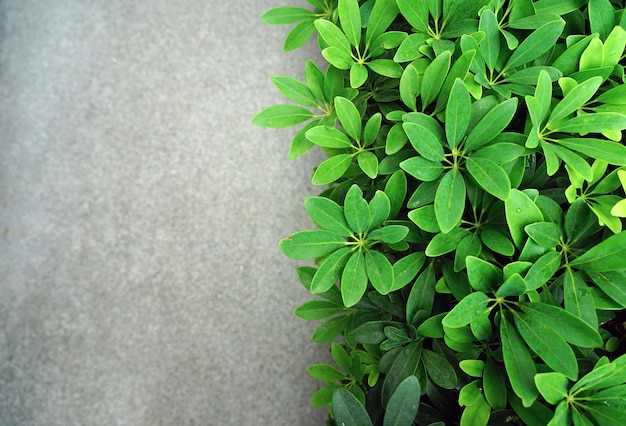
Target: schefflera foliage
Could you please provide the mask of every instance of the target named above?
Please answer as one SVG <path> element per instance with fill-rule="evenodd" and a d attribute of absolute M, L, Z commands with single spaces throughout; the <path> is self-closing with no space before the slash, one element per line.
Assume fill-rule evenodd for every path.
<path fill-rule="evenodd" d="M 326 65 L 320 67 L 309 60 L 304 67 L 304 81 L 284 75 L 271 80 L 292 103 L 269 106 L 252 120 L 259 126 L 278 128 L 304 124 L 292 141 L 288 156 L 295 159 L 317 145 L 329 156 L 313 170 L 312 184 L 325 186 L 319 196 L 305 200 L 305 209 L 319 229 L 298 232 L 279 243 L 284 254 L 298 260 L 314 259 L 315 265 L 296 268 L 301 284 L 317 297 L 295 309 L 298 317 L 322 321 L 313 334 L 314 342 L 330 343 L 334 364 L 313 364 L 308 372 L 326 385 L 312 395 L 313 406 L 331 406 L 329 424 L 436 425 L 621 425 L 626 408 L 626 350 L 624 324 L 626 316 L 626 200 L 626 148 L 623 143 L 626 126 L 625 44 L 626 40 L 624 2 L 607 0 L 421 0 L 307 0 L 312 8 L 289 6 L 272 9 L 261 17 L 268 24 L 294 24 L 285 41 L 285 50 L 293 50 L 315 36 Z"/>

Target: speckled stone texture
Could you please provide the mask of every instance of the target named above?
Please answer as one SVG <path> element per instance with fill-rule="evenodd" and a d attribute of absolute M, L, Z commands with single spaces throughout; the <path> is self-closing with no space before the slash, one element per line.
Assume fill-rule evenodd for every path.
<path fill-rule="evenodd" d="M 293 310 L 310 297 L 297 281 L 294 262 L 284 257 L 276 245 L 281 238 L 311 225 L 303 209 L 303 199 L 320 191 L 310 185 L 311 171 L 322 155 L 315 152 L 295 161 L 285 159 L 294 130 L 267 130 L 251 126 L 251 117 L 265 106 L 285 101 L 269 80 L 274 74 L 301 77 L 305 60 L 316 55 L 314 44 L 292 53 L 281 52 L 288 27 L 264 26 L 257 18 L 268 8 L 286 4 L 305 6 L 304 2 L 277 0 L 141 0 L 0 0 L 0 425 L 322 425 L 326 412 L 311 408 L 309 398 L 319 384 L 305 372 L 308 364 L 325 361 L 329 348 L 313 344 L 309 338 L 315 325 L 294 317 Z"/>

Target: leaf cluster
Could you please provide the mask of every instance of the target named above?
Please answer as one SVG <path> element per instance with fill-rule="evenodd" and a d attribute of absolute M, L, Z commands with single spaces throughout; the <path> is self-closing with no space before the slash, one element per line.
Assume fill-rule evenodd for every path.
<path fill-rule="evenodd" d="M 297 158 L 316 146 L 328 155 L 312 172 L 312 184 L 324 186 L 319 196 L 306 199 L 304 208 L 319 229 L 300 231 L 279 242 L 284 255 L 299 260 L 315 260 L 315 265 L 296 268 L 301 284 L 316 297 L 295 310 L 302 319 L 321 321 L 312 336 L 316 343 L 330 343 L 334 364 L 312 364 L 308 373 L 326 384 L 311 397 L 314 407 L 331 406 L 330 424 L 363 425 L 619 425 L 626 405 L 626 232 L 623 228 L 626 211 L 626 84 L 626 15 L 623 2 L 612 0 L 307 0 L 313 9 L 287 6 L 271 9 L 260 18 L 268 24 L 294 24 L 285 41 L 285 50 L 294 50 L 314 36 L 326 63 L 323 68 L 307 60 L 303 81 L 285 75 L 271 78 L 276 87 L 292 103 L 269 106 L 254 117 L 253 124 L 274 128 L 302 125 L 291 144 L 289 158 Z"/>

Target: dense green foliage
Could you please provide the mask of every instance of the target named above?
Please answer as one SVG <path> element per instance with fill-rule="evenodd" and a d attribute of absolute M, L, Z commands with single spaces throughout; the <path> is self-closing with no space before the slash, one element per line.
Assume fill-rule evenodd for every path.
<path fill-rule="evenodd" d="M 282 7 L 269 10 L 261 19 L 268 24 L 296 24 L 285 39 L 285 51 L 300 47 L 314 34 L 327 65 L 321 68 L 309 60 L 304 67 L 304 82 L 285 76 L 273 77 L 274 85 L 293 103 L 270 106 L 253 118 L 256 125 L 277 128 L 306 123 L 292 141 L 289 158 L 299 157 L 317 144 L 329 157 L 314 169 L 312 183 L 325 186 L 319 197 L 307 198 L 304 207 L 319 229 L 298 232 L 280 242 L 281 250 L 292 259 L 315 259 L 316 265 L 297 268 L 301 284 L 318 297 L 297 308 L 296 315 L 307 320 L 324 320 L 313 333 L 314 342 L 328 343 L 336 365 L 312 364 L 308 372 L 326 385 L 311 396 L 314 407 L 331 406 L 330 424 L 361 425 L 623 425 L 626 412 L 626 350 L 624 327 L 626 319 L 626 231 L 622 231 L 626 208 L 626 147 L 623 142 L 626 119 L 625 51 L 626 41 L 624 2 L 612 0 L 306 0 L 315 8 Z"/>

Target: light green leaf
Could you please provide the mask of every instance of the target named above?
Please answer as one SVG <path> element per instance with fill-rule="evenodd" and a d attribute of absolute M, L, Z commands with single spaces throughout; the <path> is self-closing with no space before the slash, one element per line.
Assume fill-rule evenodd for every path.
<path fill-rule="evenodd" d="M 462 175 L 458 169 L 452 169 L 443 176 L 440 182 L 435 196 L 434 205 L 436 218 L 442 233 L 447 233 L 457 226 L 464 212 L 465 206 L 466 189 L 465 182 Z"/>
<path fill-rule="evenodd" d="M 466 150 L 475 150 L 491 141 L 503 131 L 510 123 L 517 109 L 517 98 L 511 98 L 498 105 L 493 108 L 480 120 L 467 137 L 465 144 Z"/>
<path fill-rule="evenodd" d="M 357 398 L 350 392 L 344 388 L 339 388 L 333 393 L 332 402 L 333 411 L 337 423 L 344 426 L 372 426 L 372 422 L 365 408 Z"/>
<path fill-rule="evenodd" d="M 434 206 L 431 204 L 410 211 L 407 216 L 412 221 L 421 229 L 427 232 L 433 233 L 437 233 L 441 232 L 434 213 Z"/>
<path fill-rule="evenodd" d="M 534 60 L 540 56 L 555 45 L 565 26 L 565 22 L 561 19 L 544 24 L 528 36 L 517 48 L 509 58 L 503 69 L 503 72 L 510 69 L 514 69 L 529 62 Z"/>
<path fill-rule="evenodd" d="M 292 51 L 298 48 L 303 46 L 310 38 L 315 32 L 316 28 L 314 24 L 316 19 L 311 19 L 309 20 L 305 20 L 296 25 L 288 34 L 285 39 L 283 49 L 287 52 Z"/>
<path fill-rule="evenodd" d="M 345 312 L 344 306 L 327 300 L 310 300 L 295 309 L 295 314 L 300 318 L 307 320 L 318 320 L 340 313 Z"/>
<path fill-rule="evenodd" d="M 626 230 L 617 234 L 613 235 L 602 241 L 569 263 L 569 265 L 578 269 L 594 272 L 605 272 L 621 270 L 626 268 L 624 261 L 626 254 Z"/>
<path fill-rule="evenodd" d="M 397 63 L 390 59 L 375 59 L 368 62 L 367 65 L 371 70 L 380 75 L 392 78 L 400 78 L 403 73 L 403 68 Z"/>
<path fill-rule="evenodd" d="M 358 185 L 355 184 L 351 186 L 346 195 L 344 203 L 344 214 L 347 222 L 351 229 L 356 233 L 362 233 L 367 231 L 370 223 L 370 212 L 368 203 L 363 197 L 362 191 Z"/>
<path fill-rule="evenodd" d="M 365 264 L 365 256 L 359 251 L 357 251 L 352 253 L 343 270 L 341 278 L 341 291 L 343 302 L 346 307 L 351 307 L 360 301 L 366 290 L 368 282 Z"/>
<path fill-rule="evenodd" d="M 273 25 L 283 25 L 292 24 L 306 19 L 310 19 L 315 16 L 314 12 L 304 8 L 283 6 L 285 7 L 278 7 L 270 9 L 261 15 L 260 19 L 262 23 Z"/>
<path fill-rule="evenodd" d="M 453 229 L 447 233 L 440 233 L 434 236 L 428 244 L 425 251 L 425 254 L 430 257 L 437 257 L 455 250 L 462 239 L 471 234 L 463 228 L 458 227 Z"/>
<path fill-rule="evenodd" d="M 559 245 L 562 235 L 562 231 L 560 226 L 551 222 L 536 222 L 525 226 L 525 232 L 538 244 L 547 248 L 554 248 L 558 243 Z"/>
<path fill-rule="evenodd" d="M 472 158 L 487 158 L 500 165 L 507 163 L 516 159 L 523 155 L 526 151 L 525 147 L 515 143 L 505 142 L 499 142 L 480 149 L 472 154 Z"/>
<path fill-rule="evenodd" d="M 382 115 L 379 113 L 374 113 L 367 121 L 364 127 L 363 132 L 363 145 L 367 146 L 373 143 L 376 139 L 380 131 L 382 119 Z"/>
<path fill-rule="evenodd" d="M 419 94 L 420 86 L 419 72 L 417 70 L 411 63 L 405 69 L 400 79 L 399 91 L 401 99 L 405 105 L 413 111 L 416 111 L 416 99 Z"/>
<path fill-rule="evenodd" d="M 504 201 L 508 199 L 511 188 L 511 184 L 507 172 L 500 166 L 490 159 L 480 157 L 474 158 L 473 156 L 466 159 L 466 169 L 476 181 L 482 189 Z"/>
<path fill-rule="evenodd" d="M 340 24 L 343 31 L 353 46 L 358 47 L 360 42 L 361 34 L 361 15 L 358 2 L 357 0 L 339 0 L 338 5 L 338 12 Z"/>
<path fill-rule="evenodd" d="M 280 92 L 286 97 L 292 101 L 304 106 L 317 108 L 319 106 L 316 98 L 307 85 L 292 77 L 288 76 L 275 76 L 270 79 Z"/>
<path fill-rule="evenodd" d="M 333 340 L 339 336 L 339 334 L 343 332 L 350 317 L 346 315 L 342 315 L 331 318 L 320 325 L 314 331 L 312 336 L 312 340 L 317 343 L 327 343 Z"/>
<path fill-rule="evenodd" d="M 307 370 L 310 375 L 318 380 L 326 382 L 333 382 L 345 380 L 346 376 L 335 368 L 330 365 L 326 364 L 314 364 L 309 366 Z"/>
<path fill-rule="evenodd" d="M 339 276 L 342 269 L 347 261 L 351 251 L 347 246 L 336 251 L 326 258 L 315 274 L 311 283 L 310 291 L 314 294 L 320 294 L 326 292 L 334 286 Z"/>
<path fill-rule="evenodd" d="M 610 164 L 621 165 L 626 165 L 626 146 L 615 142 L 601 139 L 587 138 L 568 138 L 566 139 L 556 139 L 555 142 L 571 150 L 579 152 L 585 155 L 596 159 L 605 161 Z"/>
<path fill-rule="evenodd" d="M 314 24 L 322 38 L 328 46 L 337 48 L 346 53 L 351 54 L 350 42 L 342 30 L 329 20 L 325 19 L 317 19 Z"/>
<path fill-rule="evenodd" d="M 397 153 L 402 150 L 406 144 L 408 138 L 402 126 L 403 123 L 398 122 L 393 125 L 389 130 L 386 138 L 385 153 L 389 156 Z"/>
<path fill-rule="evenodd" d="M 570 385 L 567 376 L 559 372 L 550 372 L 546 373 L 540 373 L 535 375 L 534 380 L 537 387 L 542 396 L 545 398 L 548 403 L 556 405 L 567 396 L 569 387 Z"/>
<path fill-rule="evenodd" d="M 582 176 L 585 180 L 590 181 L 593 179 L 593 172 L 590 165 L 587 162 L 587 161 L 577 154 L 573 152 L 568 149 L 555 144 L 551 144 L 551 149 L 554 153 L 556 155 L 563 160 L 566 164 L 568 166 L 577 173 Z"/>
<path fill-rule="evenodd" d="M 368 72 L 366 67 L 362 64 L 357 62 L 353 62 L 350 67 L 350 86 L 353 88 L 359 88 L 364 84 L 368 77 Z"/>
<path fill-rule="evenodd" d="M 445 327 L 456 328 L 462 327 L 467 325 L 476 318 L 489 310 L 487 306 L 489 299 L 483 292 L 473 292 L 466 296 L 446 315 L 442 321 L 442 323 Z"/>
<path fill-rule="evenodd" d="M 276 105 L 273 105 L 261 111 L 253 118 L 252 123 L 260 127 L 273 128 L 283 128 L 292 126 L 313 118 L 314 115 L 308 110 L 299 106 L 284 104 L 280 104 Z"/>
<path fill-rule="evenodd" d="M 388 218 L 395 218 L 403 207 L 405 198 L 407 193 L 407 178 L 403 170 L 396 170 L 389 178 L 384 188 L 384 192 L 389 199 L 390 205 L 390 210 Z"/>
<path fill-rule="evenodd" d="M 377 156 L 373 153 L 369 151 L 362 151 L 357 156 L 357 160 L 358 164 L 361 169 L 369 178 L 374 179 L 378 176 L 378 166 L 379 164 Z"/>
<path fill-rule="evenodd" d="M 486 293 L 489 292 L 494 292 L 497 287 L 502 280 L 502 271 L 490 263 L 477 257 L 471 256 L 466 257 L 467 274 L 470 284 L 475 290 Z"/>
<path fill-rule="evenodd" d="M 348 99 L 339 96 L 335 98 L 335 107 L 338 119 L 348 134 L 355 140 L 360 140 L 361 130 L 361 117 L 355 105 Z"/>
<path fill-rule="evenodd" d="M 379 241 L 383 242 L 387 244 L 392 244 L 397 243 L 403 240 L 408 234 L 409 230 L 406 226 L 400 225 L 388 225 L 375 230 L 368 234 L 368 239 Z"/>
<path fill-rule="evenodd" d="M 548 128 L 552 124 L 560 121 L 579 109 L 588 102 L 597 90 L 602 82 L 602 77 L 594 77 L 574 87 L 553 109 L 548 120 Z"/>
<path fill-rule="evenodd" d="M 562 122 L 552 124 L 549 128 L 553 131 L 572 133 L 600 133 L 610 131 L 620 131 L 626 129 L 626 115 L 615 112 L 599 112 L 597 113 L 581 115 Z"/>
<path fill-rule="evenodd" d="M 445 128 L 447 141 L 448 145 L 451 149 L 455 148 L 464 136 L 468 128 L 471 108 L 471 100 L 468 92 L 462 80 L 457 78 L 451 90 L 446 110 L 446 115 Z"/>
<path fill-rule="evenodd" d="M 375 195 L 372 198 L 369 203 L 370 219 L 367 229 L 372 230 L 377 228 L 383 224 L 383 222 L 389 218 L 391 206 L 389 197 L 382 191 L 376 191 Z"/>
<path fill-rule="evenodd" d="M 510 83 L 530 85 L 534 86 L 536 85 L 541 74 L 545 73 L 551 83 L 562 77 L 562 73 L 558 68 L 547 66 L 533 66 L 525 69 L 521 69 L 507 76 L 503 81 Z"/>
<path fill-rule="evenodd" d="M 483 31 L 486 35 L 480 45 L 486 64 L 489 70 L 493 70 L 496 64 L 496 62 L 500 53 L 500 36 L 498 19 L 491 9 L 486 9 L 480 14 L 479 27 L 479 31 Z"/>
<path fill-rule="evenodd" d="M 325 126 L 316 126 L 306 132 L 306 138 L 317 145 L 328 148 L 348 148 L 353 146 L 352 143 L 344 133 L 337 128 Z"/>
<path fill-rule="evenodd" d="M 418 411 L 421 391 L 419 381 L 415 375 L 411 375 L 401 382 L 391 396 L 387 405 L 384 417 L 383 426 L 412 426 Z"/>
<path fill-rule="evenodd" d="M 393 268 L 389 260 L 380 252 L 373 250 L 367 250 L 365 254 L 365 260 L 367 275 L 370 281 L 376 290 L 383 295 L 388 293 L 393 287 L 394 281 Z"/>
<path fill-rule="evenodd" d="M 411 143 L 418 153 L 427 160 L 435 162 L 441 161 L 445 159 L 445 154 L 441 140 L 427 128 L 420 124 L 409 122 L 405 122 L 403 125 L 404 130 Z"/>
<path fill-rule="evenodd" d="M 513 244 L 509 238 L 501 232 L 492 228 L 484 227 L 480 233 L 480 238 L 483 244 L 487 247 L 494 252 L 501 254 L 505 256 L 510 256 L 514 254 L 515 248 Z"/>
<path fill-rule="evenodd" d="M 535 290 L 547 283 L 547 281 L 553 277 L 560 267 L 561 263 L 561 254 L 555 250 L 551 250 L 542 255 L 532 265 L 525 277 L 528 291 Z"/>
<path fill-rule="evenodd" d="M 284 254 L 292 259 L 303 260 L 321 257 L 325 256 L 346 245 L 346 241 L 343 237 L 332 232 L 319 230 L 313 230 L 311 231 L 300 231 L 287 238 L 280 241 L 280 247 Z"/>
<path fill-rule="evenodd" d="M 326 61 L 335 67 L 341 70 L 347 70 L 351 68 L 354 62 L 351 54 L 340 48 L 335 46 L 331 46 L 322 50 L 322 55 Z"/>
<path fill-rule="evenodd" d="M 346 237 L 351 235 L 352 232 L 345 220 L 343 210 L 340 206 L 330 199 L 323 197 L 309 197 L 304 201 L 305 209 L 315 224 L 322 228 L 338 235 Z"/>
<path fill-rule="evenodd" d="M 315 185 L 322 185 L 332 183 L 341 177 L 348 169 L 352 161 L 353 156 L 350 154 L 338 154 L 322 162 L 316 169 L 312 178 L 312 183 Z"/>
<path fill-rule="evenodd" d="M 375 1 L 368 20 L 365 36 L 365 41 L 368 46 L 377 38 L 387 30 L 398 14 L 398 7 L 395 0 L 378 0 Z"/>
<path fill-rule="evenodd" d="M 399 63 L 413 61 L 423 56 L 419 49 L 422 46 L 426 44 L 426 42 L 429 38 L 427 34 L 421 33 L 413 33 L 404 39 L 398 48 L 393 58 L 394 61 Z"/>
<path fill-rule="evenodd" d="M 408 285 L 415 277 L 421 269 L 425 261 L 425 254 L 420 252 L 415 252 L 401 258 L 393 264 L 394 276 L 394 285 L 391 291 L 395 291 Z"/>
<path fill-rule="evenodd" d="M 535 363 L 528 352 L 525 344 L 521 337 L 511 323 L 503 316 L 500 322 L 500 332 L 502 343 L 502 353 L 506 370 L 513 390 L 522 400 L 524 407 L 530 407 L 536 399 L 538 395 L 538 391 L 534 384 L 534 376 L 536 373 Z"/>
<path fill-rule="evenodd" d="M 461 417 L 460 426 L 487 426 L 491 414 L 491 410 L 489 405 L 481 394 L 480 394 L 475 403 L 465 408 Z"/>
<path fill-rule="evenodd" d="M 426 33 L 428 29 L 429 15 L 428 6 L 425 1 L 401 0 L 397 0 L 397 4 L 401 13 L 408 22 L 416 29 L 420 32 Z"/>

